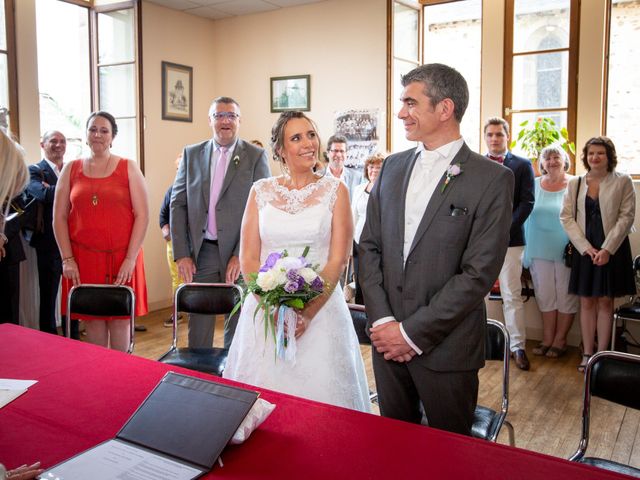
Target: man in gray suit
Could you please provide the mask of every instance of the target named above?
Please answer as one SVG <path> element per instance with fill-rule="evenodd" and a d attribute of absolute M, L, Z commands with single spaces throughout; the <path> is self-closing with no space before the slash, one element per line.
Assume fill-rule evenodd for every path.
<path fill-rule="evenodd" d="M 418 142 L 418 147 L 386 158 L 368 203 L 367 220 L 360 239 L 361 280 L 373 347 L 373 364 L 382 415 L 415 423 L 421 423 L 423 411 L 429 426 L 469 435 L 478 394 L 478 371 L 484 364 L 484 346 L 486 327 L 484 299 L 498 275 L 508 246 L 514 184 L 512 171 L 471 151 L 460 135 L 460 123 L 468 103 L 468 89 L 465 79 L 455 70 L 443 64 L 429 64 L 416 68 L 403 77 L 402 108 L 397 116 L 403 121 L 407 139 Z"/>
<path fill-rule="evenodd" d="M 170 226 L 174 258 L 177 264 L 179 273 L 185 282 L 235 282 L 241 272 L 238 258 L 241 221 L 250 189 L 255 181 L 270 175 L 266 151 L 238 138 L 238 131 L 240 123 L 240 106 L 234 99 L 227 97 L 217 97 L 209 108 L 209 122 L 213 132 L 213 139 L 185 147 L 172 190 L 170 209 Z M 203 315 L 189 315 L 189 347 L 211 347 L 215 324 L 211 317 Z M 227 349 L 231 342 L 237 322 L 237 317 L 225 320 L 224 344 Z"/>

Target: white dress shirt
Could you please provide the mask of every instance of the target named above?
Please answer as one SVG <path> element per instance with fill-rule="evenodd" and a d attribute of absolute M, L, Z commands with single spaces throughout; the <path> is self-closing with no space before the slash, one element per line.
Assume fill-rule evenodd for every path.
<path fill-rule="evenodd" d="M 58 178 L 60 174 L 60 171 L 57 166 L 56 164 L 45 158 L 44 159 L 53 171 Z"/>
<path fill-rule="evenodd" d="M 421 142 L 416 149 L 416 155 L 420 156 L 415 163 L 410 177 L 405 200 L 405 211 L 403 257 L 405 263 L 412 245 L 418 228 L 428 204 L 446 170 L 462 147 L 464 141 L 462 137 L 431 151 L 427 150 Z M 419 356 L 423 353 L 408 336 L 400 323 L 400 331 L 405 340 Z M 373 323 L 373 327 L 392 321 L 396 321 L 395 317 L 390 316 L 381 318 Z"/>

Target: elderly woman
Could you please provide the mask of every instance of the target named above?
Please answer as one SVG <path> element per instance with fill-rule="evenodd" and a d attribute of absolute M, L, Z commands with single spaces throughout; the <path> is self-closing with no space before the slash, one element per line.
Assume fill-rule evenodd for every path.
<path fill-rule="evenodd" d="M 67 163 L 64 167 L 57 185 L 54 203 L 54 230 L 63 261 L 64 291 L 70 288 L 69 283 L 131 285 L 136 293 L 136 316 L 147 313 L 146 289 L 141 249 L 148 222 L 148 202 L 144 178 L 135 161 L 125 159 L 111 153 L 112 143 L 117 134 L 117 125 L 113 115 L 100 111 L 91 114 L 87 122 L 87 140 L 91 153 L 88 157 Z M 127 321 L 120 319 L 99 319 L 83 318 L 86 322 L 87 340 L 93 343 L 126 352 L 129 342 L 129 331 Z"/>
<path fill-rule="evenodd" d="M 628 235 L 633 225 L 635 213 L 635 194 L 631 178 L 627 175 L 615 171 L 617 160 L 615 146 L 608 137 L 593 137 L 585 143 L 582 154 L 582 161 L 587 171 L 585 175 L 570 180 L 564 199 L 560 218 L 563 226 L 579 255 L 574 254 L 568 291 L 580 297 L 580 318 L 583 346 L 583 358 L 577 370 L 583 371 L 588 359 L 596 351 L 595 338 L 597 333 L 597 350 L 606 350 L 610 342 L 612 326 L 613 304 L 614 297 L 636 294 L 636 290 L 632 268 L 631 250 Z"/>
<path fill-rule="evenodd" d="M 364 174 L 365 182 L 355 187 L 352 196 L 352 211 L 354 226 L 353 262 L 355 281 L 355 303 L 363 305 L 364 301 L 358 278 L 359 271 L 358 252 L 358 247 L 359 239 L 365 223 L 367 206 L 370 193 L 382 167 L 385 156 L 381 153 L 374 153 L 365 160 L 364 169 Z"/>
<path fill-rule="evenodd" d="M 571 270 L 563 263 L 563 250 L 569 239 L 560 222 L 559 216 L 562 206 L 564 194 L 571 176 L 566 173 L 570 166 L 569 157 L 561 147 L 553 145 L 545 148 L 540 153 L 539 164 L 542 175 L 535 180 L 535 202 L 534 207 L 524 226 L 526 244 L 524 252 L 523 265 L 530 269 L 536 294 L 535 299 L 542 314 L 543 326 L 543 341 L 532 350 L 535 355 L 557 358 L 563 356 L 566 352 L 567 335 L 578 308 L 578 297 L 567 292 Z"/>

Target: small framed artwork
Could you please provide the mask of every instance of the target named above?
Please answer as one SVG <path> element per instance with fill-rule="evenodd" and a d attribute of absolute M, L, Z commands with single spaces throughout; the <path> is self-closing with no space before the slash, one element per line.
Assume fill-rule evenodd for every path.
<path fill-rule="evenodd" d="M 193 110 L 192 100 L 193 96 L 192 86 L 193 78 L 193 71 L 192 67 L 162 61 L 162 119 L 165 120 L 192 122 Z"/>
<path fill-rule="evenodd" d="M 280 112 L 288 110 L 310 111 L 310 75 L 299 75 L 297 76 L 271 77 L 271 93 L 270 97 L 271 101 L 271 112 Z"/>

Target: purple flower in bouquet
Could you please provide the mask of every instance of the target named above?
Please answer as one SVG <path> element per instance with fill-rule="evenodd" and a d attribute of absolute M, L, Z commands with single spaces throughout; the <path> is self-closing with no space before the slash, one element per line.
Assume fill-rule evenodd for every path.
<path fill-rule="evenodd" d="M 294 293 L 302 289 L 305 283 L 304 278 L 300 275 L 294 270 L 289 270 L 287 273 L 287 282 L 283 289 L 289 293 Z"/>
<path fill-rule="evenodd" d="M 324 288 L 324 283 L 321 278 L 322 277 L 318 276 L 312 281 L 311 286 L 312 290 L 313 290 L 317 292 L 322 292 Z"/>
<path fill-rule="evenodd" d="M 260 269 L 259 271 L 262 272 L 266 272 L 272 268 L 273 268 L 277 261 L 282 257 L 282 253 L 276 252 L 269 254 L 264 264 Z"/>

